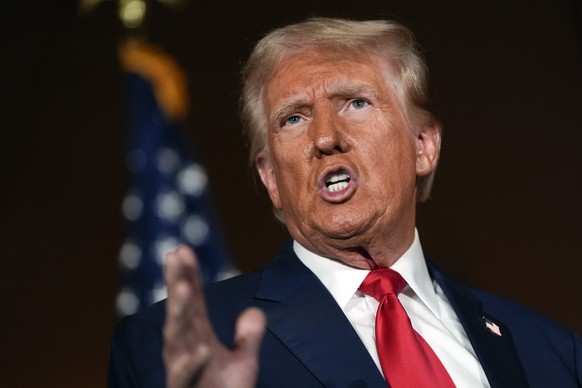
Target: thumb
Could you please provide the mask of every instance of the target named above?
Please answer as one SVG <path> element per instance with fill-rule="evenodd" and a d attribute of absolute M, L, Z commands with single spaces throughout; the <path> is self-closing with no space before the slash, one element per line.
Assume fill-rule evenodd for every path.
<path fill-rule="evenodd" d="M 242 355 L 257 359 L 261 342 L 265 331 L 266 321 L 265 314 L 260 309 L 252 307 L 245 310 L 239 317 L 236 324 L 235 341 L 235 347 L 237 352 Z"/>

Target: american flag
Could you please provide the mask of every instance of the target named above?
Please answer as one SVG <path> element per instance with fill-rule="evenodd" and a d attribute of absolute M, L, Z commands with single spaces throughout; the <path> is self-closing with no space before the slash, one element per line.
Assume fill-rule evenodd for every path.
<path fill-rule="evenodd" d="M 128 118 L 128 149 L 126 163 L 128 175 L 129 188 L 122 204 L 122 212 L 127 224 L 127 236 L 120 250 L 119 258 L 122 271 L 122 286 L 117 297 L 116 306 L 119 316 L 130 314 L 166 297 L 166 292 L 163 280 L 163 263 L 165 254 L 181 244 L 187 244 L 195 250 L 199 259 L 202 276 L 206 283 L 226 278 L 235 273 L 211 205 L 208 189 L 208 178 L 204 168 L 197 160 L 186 136 L 182 119 L 187 98 L 180 90 L 184 91 L 184 78 L 169 57 L 160 51 L 141 44 L 124 46 L 122 53 L 122 64 L 127 82 Z"/>

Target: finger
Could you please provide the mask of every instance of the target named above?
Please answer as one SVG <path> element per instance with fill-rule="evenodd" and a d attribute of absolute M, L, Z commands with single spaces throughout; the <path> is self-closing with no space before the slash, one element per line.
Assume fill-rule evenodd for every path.
<path fill-rule="evenodd" d="M 205 311 L 200 312 L 200 308 L 204 308 L 204 302 L 200 292 L 201 285 L 197 268 L 197 262 L 194 254 L 189 248 L 181 247 L 174 252 L 168 253 L 165 260 L 165 269 L 164 274 L 168 291 L 166 318 L 164 333 L 166 349 L 170 352 L 178 350 L 192 350 L 199 340 L 197 337 L 200 329 L 196 328 L 197 321 L 196 316 L 202 314 L 205 318 Z"/>
<path fill-rule="evenodd" d="M 198 303 L 204 300 L 201 277 L 199 273 L 198 262 L 194 253 L 189 247 L 181 246 L 175 252 L 171 252 L 166 255 L 164 276 L 168 290 L 169 306 L 179 308 L 175 311 L 206 316 L 205 303 Z"/>
<path fill-rule="evenodd" d="M 171 361 L 166 358 L 167 388 L 182 388 L 195 386 L 197 381 L 202 374 L 208 362 L 210 354 L 210 349 L 206 346 L 198 346 L 194 352 L 186 353 L 182 353 L 177 357 L 173 358 Z"/>
<path fill-rule="evenodd" d="M 164 327 L 164 351 L 168 357 L 175 356 L 174 352 L 187 346 L 184 335 L 188 330 L 190 323 L 188 308 L 191 304 L 190 289 L 188 282 L 183 279 L 183 273 L 188 270 L 182 266 L 176 252 L 172 252 L 167 254 L 165 258 L 165 268 L 164 275 L 168 292 L 168 298 L 166 304 L 166 319 Z"/>
<path fill-rule="evenodd" d="M 193 281 L 197 268 L 197 261 L 195 255 L 188 247 L 180 246 L 179 248 L 172 252 L 166 254 L 164 262 L 165 263 L 164 270 L 164 278 L 167 285 L 175 284 L 181 280 L 187 281 L 189 284 Z"/>
<path fill-rule="evenodd" d="M 190 287 L 191 294 L 190 295 L 192 304 L 190 307 L 192 308 L 191 313 L 198 319 L 202 319 L 205 323 L 207 320 L 206 306 L 203 289 L 203 284 L 201 275 L 199 271 L 199 262 L 194 252 L 188 246 L 181 246 L 176 250 L 176 254 L 183 272 L 182 277 Z"/>
<path fill-rule="evenodd" d="M 266 328 L 266 318 L 264 312 L 257 308 L 248 308 L 240 315 L 236 323 L 235 342 L 235 350 L 242 356 L 248 357 L 257 361 L 261 342 Z"/>
<path fill-rule="evenodd" d="M 215 340 L 214 332 L 208 320 L 200 275 L 198 271 L 198 262 L 194 253 L 190 248 L 183 246 L 170 253 L 166 257 L 165 279 L 167 284 L 168 292 L 166 319 L 164 330 L 164 353 L 168 362 L 174 359 L 178 359 L 185 354 L 190 358 L 193 365 L 197 365 L 201 349 L 212 344 Z"/>

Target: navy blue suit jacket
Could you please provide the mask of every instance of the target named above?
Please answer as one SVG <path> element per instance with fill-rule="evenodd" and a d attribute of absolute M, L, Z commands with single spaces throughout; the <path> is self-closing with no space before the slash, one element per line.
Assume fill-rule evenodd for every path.
<path fill-rule="evenodd" d="M 241 311 L 250 306 L 260 307 L 267 315 L 267 328 L 261 349 L 258 387 L 385 387 L 386 383 L 355 331 L 331 295 L 315 275 L 300 262 L 289 243 L 275 260 L 262 270 L 210 285 L 206 290 L 209 314 L 219 338 L 228 346 L 232 345 L 235 322 Z M 498 297 L 457 284 L 429 265 L 431 276 L 440 284 L 462 324 L 492 387 L 582 387 L 582 338 L 576 333 L 560 326 L 521 306 Z M 165 311 L 165 302 L 161 302 L 137 314 L 123 319 L 119 324 L 112 343 L 110 358 L 109 387 L 164 387 L 165 374 L 162 359 L 162 333 Z M 499 325 L 502 336 L 498 336 L 486 329 L 484 317 Z"/>

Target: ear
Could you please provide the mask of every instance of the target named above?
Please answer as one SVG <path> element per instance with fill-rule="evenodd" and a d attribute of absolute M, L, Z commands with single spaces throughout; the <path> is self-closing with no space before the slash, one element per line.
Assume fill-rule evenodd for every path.
<path fill-rule="evenodd" d="M 267 191 L 273 204 L 276 209 L 281 209 L 281 204 L 280 197 L 278 189 L 277 179 L 275 171 L 270 155 L 268 151 L 262 151 L 257 154 L 255 161 L 255 165 L 260 176 L 261 180 Z"/>
<path fill-rule="evenodd" d="M 417 147 L 416 172 L 417 176 L 425 176 L 431 173 L 436 168 L 439 158 L 441 143 L 441 129 L 439 125 L 435 123 L 432 124 L 425 127 L 419 132 L 416 139 Z"/>

